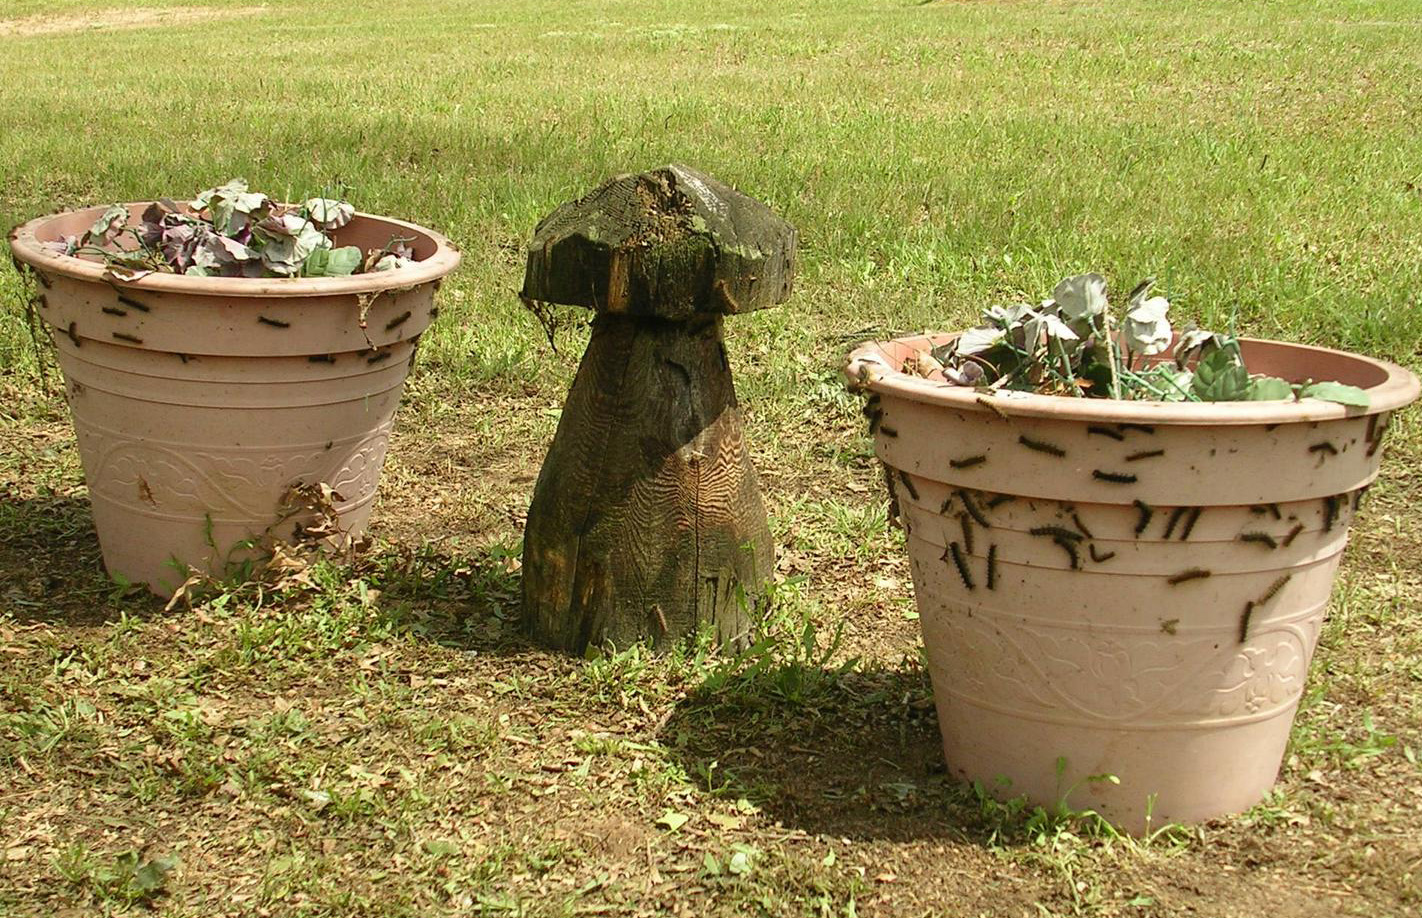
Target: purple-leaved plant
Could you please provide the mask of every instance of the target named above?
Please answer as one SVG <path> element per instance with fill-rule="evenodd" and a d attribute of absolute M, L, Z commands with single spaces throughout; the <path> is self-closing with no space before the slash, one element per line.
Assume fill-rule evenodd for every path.
<path fill-rule="evenodd" d="M 162 199 L 149 205 L 134 225 L 126 207 L 112 204 L 84 235 L 45 243 L 53 252 L 102 258 L 116 276 L 129 279 L 155 272 L 191 275 L 253 278 L 343 276 L 404 268 L 415 260 L 407 238 L 393 237 L 384 248 L 364 251 L 355 246 L 336 246 L 332 235 L 355 216 L 354 206 L 342 200 L 318 197 L 293 205 L 277 203 L 264 193 L 251 191 L 243 178 L 204 191 L 188 203 Z"/>

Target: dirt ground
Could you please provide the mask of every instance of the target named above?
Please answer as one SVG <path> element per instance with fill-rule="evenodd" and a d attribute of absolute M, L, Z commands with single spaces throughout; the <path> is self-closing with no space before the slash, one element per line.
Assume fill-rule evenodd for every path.
<path fill-rule="evenodd" d="M 788 634 L 773 668 L 748 677 L 716 658 L 631 652 L 589 661 L 544 653 L 518 635 L 516 542 L 552 418 L 549 390 L 502 393 L 495 410 L 506 437 L 480 437 L 491 407 L 438 397 L 416 379 L 376 516 L 377 548 L 355 565 L 262 595 L 238 592 L 183 611 L 115 590 L 103 577 L 72 437 L 59 405 L 15 387 L 1 447 L 0 606 L 0 904 L 16 915 L 139 913 L 226 915 L 448 914 L 1163 915 L 1397 915 L 1417 913 L 1422 852 L 1422 775 L 1416 763 L 1419 670 L 1416 554 L 1422 530 L 1408 509 L 1418 496 L 1416 440 L 1403 431 L 1350 548 L 1338 597 L 1276 796 L 1246 815 L 1137 842 L 1104 834 L 1088 820 L 1053 820 L 992 801 L 947 778 L 912 614 L 907 567 L 893 531 L 873 530 L 856 545 L 786 531 L 787 514 L 826 504 L 872 509 L 883 502 L 868 453 L 819 450 L 826 438 L 860 436 L 851 413 L 827 408 L 818 425 L 776 440 L 750 422 L 787 577 L 805 573 L 812 647 Z M 842 644 L 823 656 L 833 626 L 843 623 Z M 421 420 L 440 411 L 439 438 Z"/>
<path fill-rule="evenodd" d="M 40 15 L 9 19 L 0 19 L 0 38 L 11 36 L 28 37 L 78 31 L 123 29 L 174 25 L 255 15 L 265 11 L 265 7 L 247 7 L 208 8 L 202 7 L 134 8 L 59 15 Z"/>

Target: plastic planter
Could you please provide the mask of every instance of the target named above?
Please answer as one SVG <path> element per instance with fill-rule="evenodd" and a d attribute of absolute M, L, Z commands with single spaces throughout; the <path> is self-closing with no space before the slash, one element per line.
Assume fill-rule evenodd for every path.
<path fill-rule="evenodd" d="M 901 373 L 908 356 L 951 338 L 947 335 L 868 344 L 849 356 L 846 375 L 875 396 L 875 450 L 886 466 L 905 530 L 947 764 L 952 772 L 1004 796 L 1026 795 L 1037 803 L 1093 809 L 1133 832 L 1167 821 L 1192 822 L 1246 809 L 1261 799 L 1276 779 L 1353 515 L 1378 469 L 1390 414 L 1418 396 L 1417 378 L 1399 367 L 1342 352 L 1266 341 L 1243 342 L 1250 370 L 1291 379 L 1330 379 L 1367 388 L 1372 404 L 1365 412 L 1326 402 L 1159 403 L 1080 399 L 1029 394 L 989 395 Z"/>
<path fill-rule="evenodd" d="M 394 236 L 411 238 L 418 263 L 399 270 L 346 277 L 279 279 L 196 277 L 158 273 L 119 283 L 96 261 L 53 253 L 39 243 L 85 232 L 103 207 L 43 217 L 16 228 L 9 237 L 13 256 L 31 269 L 38 283 L 37 312 L 52 337 L 62 371 L 105 563 L 111 574 L 168 594 L 194 569 L 223 576 L 268 534 L 290 539 L 284 503 L 293 486 L 325 484 L 334 490 L 341 531 L 356 536 L 366 527 L 404 381 L 420 335 L 436 314 L 434 295 L 441 279 L 456 267 L 460 256 L 446 238 L 402 221 L 361 214 L 337 233 L 337 245 L 381 248 Z M 146 204 L 128 205 L 136 218 Z"/>

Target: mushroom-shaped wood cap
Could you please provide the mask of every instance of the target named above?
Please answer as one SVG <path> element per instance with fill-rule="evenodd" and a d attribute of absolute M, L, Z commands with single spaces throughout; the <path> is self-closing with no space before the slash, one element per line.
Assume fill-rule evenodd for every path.
<path fill-rule="evenodd" d="M 627 314 L 682 320 L 697 314 L 730 314 L 768 307 L 784 301 L 792 291 L 797 231 L 760 202 L 700 172 L 679 164 L 638 174 L 615 177 L 581 199 L 563 205 L 538 224 L 528 255 L 523 297 L 539 301 L 590 307 L 599 312 Z"/>

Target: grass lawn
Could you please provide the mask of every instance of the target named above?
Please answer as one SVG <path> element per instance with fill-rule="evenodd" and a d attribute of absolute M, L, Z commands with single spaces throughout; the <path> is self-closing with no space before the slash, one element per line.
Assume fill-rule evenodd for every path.
<path fill-rule="evenodd" d="M 381 0 L 199 3 L 8 0 L 0 12 L 0 227 L 58 208 L 191 193 L 237 175 L 292 198 L 345 182 L 358 206 L 440 228 L 466 253 L 409 385 L 374 522 L 377 547 L 352 567 L 318 566 L 299 582 L 231 591 L 173 613 L 105 579 L 64 400 L 39 380 L 19 276 L 0 268 L 0 915 L 677 915 L 1114 916 L 1398 915 L 1422 912 L 1422 426 L 1415 411 L 1395 423 L 1382 477 L 1353 536 L 1277 793 L 1249 814 L 1139 842 L 987 799 L 945 779 L 900 533 L 890 527 L 870 442 L 836 369 L 852 341 L 897 331 L 961 327 L 986 303 L 1039 298 L 1063 275 L 1100 269 L 1122 289 L 1153 273 L 1179 313 L 1216 327 L 1360 350 L 1422 366 L 1422 10 L 1413 0 L 792 0 L 788 2 Z M 518 550 L 527 503 L 587 330 L 564 330 L 556 353 L 518 301 L 524 246 L 540 216 L 610 175 L 688 162 L 768 202 L 801 230 L 804 260 L 791 302 L 729 323 L 729 347 L 785 575 L 765 631 L 777 638 L 767 666 L 752 669 L 695 647 L 658 659 L 636 648 L 586 661 L 541 652 L 517 634 Z"/>

